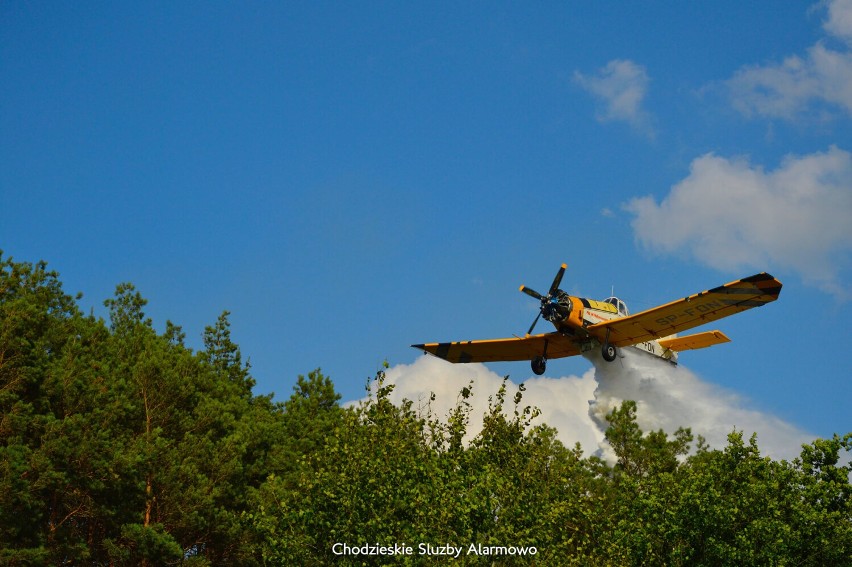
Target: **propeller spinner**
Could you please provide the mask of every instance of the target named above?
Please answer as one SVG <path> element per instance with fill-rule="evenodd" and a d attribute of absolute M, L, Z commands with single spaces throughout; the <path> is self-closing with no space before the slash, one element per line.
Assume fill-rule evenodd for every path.
<path fill-rule="evenodd" d="M 528 331 L 527 335 L 531 334 L 539 319 L 543 315 L 548 320 L 554 323 L 562 320 L 570 313 L 572 305 L 568 294 L 558 288 L 564 275 L 567 265 L 563 263 L 557 273 L 549 290 L 547 295 L 543 295 L 530 288 L 522 285 L 519 290 L 534 298 L 539 300 L 541 304 L 539 312 Z"/>

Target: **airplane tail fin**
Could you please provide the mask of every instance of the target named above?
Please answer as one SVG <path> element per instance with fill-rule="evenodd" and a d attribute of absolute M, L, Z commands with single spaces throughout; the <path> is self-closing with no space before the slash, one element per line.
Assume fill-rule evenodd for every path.
<path fill-rule="evenodd" d="M 685 336 L 661 339 L 658 340 L 659 344 L 664 347 L 678 352 L 688 350 L 699 349 L 731 341 L 723 332 L 715 330 Z"/>

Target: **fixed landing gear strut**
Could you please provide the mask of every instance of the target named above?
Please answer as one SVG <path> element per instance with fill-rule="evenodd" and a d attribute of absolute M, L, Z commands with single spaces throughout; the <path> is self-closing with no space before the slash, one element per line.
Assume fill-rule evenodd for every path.
<path fill-rule="evenodd" d="M 615 347 L 609 343 L 610 332 L 610 328 L 607 328 L 606 336 L 602 346 L 602 356 L 606 362 L 613 362 L 616 358 L 617 352 Z"/>
<path fill-rule="evenodd" d="M 531 365 L 532 371 L 537 375 L 541 375 L 545 373 L 546 367 L 547 358 L 546 357 L 548 344 L 548 340 L 545 340 L 543 352 L 541 356 L 537 356 L 531 360 Z"/>

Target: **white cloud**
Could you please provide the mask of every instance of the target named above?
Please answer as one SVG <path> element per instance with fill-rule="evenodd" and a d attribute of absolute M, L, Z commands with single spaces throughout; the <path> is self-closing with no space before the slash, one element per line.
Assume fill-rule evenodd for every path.
<path fill-rule="evenodd" d="M 848 44 L 852 45 L 852 0 L 835 0 L 828 3 L 828 18 L 824 24 L 824 29 L 830 34 L 843 40 Z"/>
<path fill-rule="evenodd" d="M 852 154 L 832 146 L 827 152 L 798 157 L 788 156 L 776 171 L 767 172 L 743 159 L 728 159 L 710 154 L 695 159 L 691 164 L 689 176 L 674 186 L 669 194 L 658 204 L 652 196 L 633 199 L 624 207 L 635 216 L 632 225 L 637 238 L 646 248 L 663 253 L 686 252 L 705 265 L 726 271 L 754 268 L 768 271 L 777 267 L 795 270 L 808 283 L 841 297 L 846 294 L 840 283 L 840 274 L 848 267 L 852 242 Z"/>
<path fill-rule="evenodd" d="M 622 356 L 613 363 L 606 363 L 597 355 L 588 358 L 596 365 L 581 376 L 557 378 L 537 377 L 526 380 L 522 404 L 538 407 L 542 412 L 535 423 L 543 423 L 555 428 L 561 441 L 570 448 L 579 441 L 586 454 L 598 453 L 612 461 L 612 453 L 604 438 L 605 415 L 624 400 L 636 400 L 638 424 L 646 431 L 662 429 L 671 434 L 680 426 L 692 427 L 693 434 L 702 434 L 712 448 L 723 448 L 727 443 L 727 436 L 735 427 L 749 436 L 756 431 L 761 452 L 776 458 L 791 459 L 800 453 L 801 444 L 812 441 L 813 437 L 778 418 L 750 408 L 735 394 L 704 382 L 687 370 L 630 349 L 621 349 Z M 496 393 L 503 379 L 480 364 L 451 364 L 425 354 L 410 365 L 399 365 L 387 370 L 387 382 L 396 385 L 390 399 L 399 404 L 404 398 L 415 401 L 415 407 L 429 404 L 430 392 L 436 395 L 430 407 L 435 415 L 444 418 L 457 402 L 460 390 L 473 380 L 472 412 L 468 440 L 481 429 L 483 415 L 488 409 L 488 398 Z M 509 381 L 505 411 L 512 412 L 511 402 L 517 390 L 517 385 Z"/>
<path fill-rule="evenodd" d="M 747 116 L 754 115 L 782 118 L 791 120 L 810 110 L 824 110 L 836 107 L 852 116 L 852 51 L 847 50 L 852 43 L 852 0 L 835 0 L 828 3 L 828 17 L 823 28 L 832 36 L 845 42 L 847 49 L 839 50 L 833 50 L 822 41 L 809 48 L 805 57 L 794 55 L 787 58 L 780 64 L 765 66 L 750 66 L 740 69 L 727 83 L 734 107 Z"/>
<path fill-rule="evenodd" d="M 642 107 L 650 81 L 645 68 L 629 60 L 613 60 L 591 77 L 577 71 L 573 74 L 575 82 L 592 94 L 602 106 L 602 110 L 598 113 L 598 121 L 625 121 L 639 131 L 653 138 L 650 115 Z"/>

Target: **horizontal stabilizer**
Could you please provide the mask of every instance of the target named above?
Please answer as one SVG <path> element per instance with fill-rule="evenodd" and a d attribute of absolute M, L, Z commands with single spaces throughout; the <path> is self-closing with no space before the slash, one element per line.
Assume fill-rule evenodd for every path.
<path fill-rule="evenodd" d="M 723 332 L 716 330 L 694 334 L 680 337 L 660 339 L 658 341 L 661 346 L 678 352 L 688 350 L 699 349 L 731 341 Z"/>

